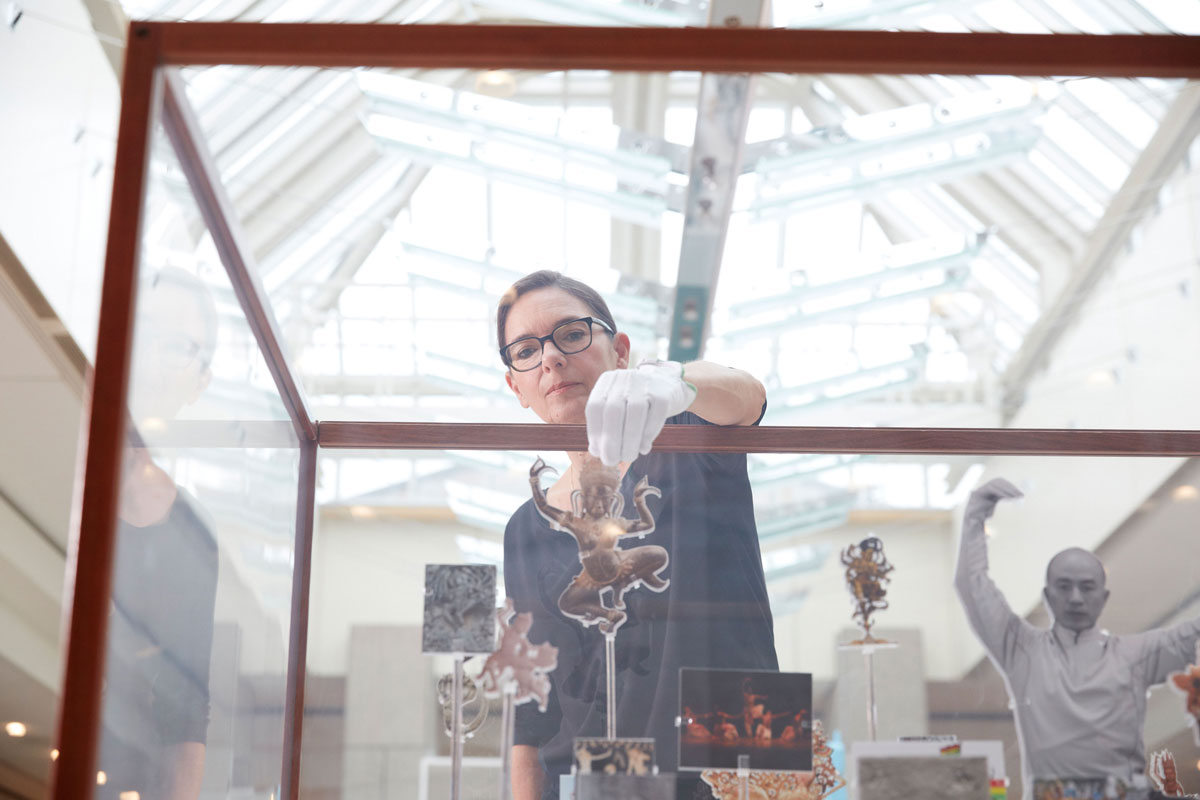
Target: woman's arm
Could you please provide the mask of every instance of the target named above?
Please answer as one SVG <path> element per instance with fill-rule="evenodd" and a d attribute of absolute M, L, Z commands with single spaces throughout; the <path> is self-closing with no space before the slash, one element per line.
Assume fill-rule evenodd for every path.
<path fill-rule="evenodd" d="M 752 425 L 762 416 L 766 395 L 764 386 L 760 381 L 745 371 L 704 361 L 695 361 L 684 365 L 683 378 L 697 389 L 697 396 L 688 409 L 706 421 L 719 425 Z"/>
<path fill-rule="evenodd" d="M 513 800 L 541 800 L 544 775 L 538 756 L 538 747 L 529 745 L 514 745 L 510 750 L 511 784 Z"/>

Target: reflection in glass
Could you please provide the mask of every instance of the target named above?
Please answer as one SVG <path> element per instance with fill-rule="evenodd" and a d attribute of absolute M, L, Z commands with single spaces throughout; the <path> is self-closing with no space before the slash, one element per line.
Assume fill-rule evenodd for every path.
<path fill-rule="evenodd" d="M 129 396 L 128 450 L 124 453 L 108 647 L 99 768 L 106 776 L 97 796 L 119 798 L 277 797 L 283 763 L 283 709 L 297 495 L 298 443 L 248 325 L 174 161 L 161 136 L 156 138 L 148 210 L 150 236 L 138 277 Z"/>
<path fill-rule="evenodd" d="M 106 672 L 105 726 L 99 762 L 106 779 L 96 790 L 101 797 L 127 797 L 131 791 L 143 796 L 193 800 L 199 796 L 204 774 L 210 703 L 210 667 L 218 573 L 218 549 L 210 519 L 192 494 L 178 485 L 131 428 L 131 445 L 124 457 Z M 209 383 L 217 338 L 217 317 L 210 290 L 192 274 L 170 266 L 142 276 L 130 389 L 131 413 L 147 427 L 160 429 L 196 399 Z"/>

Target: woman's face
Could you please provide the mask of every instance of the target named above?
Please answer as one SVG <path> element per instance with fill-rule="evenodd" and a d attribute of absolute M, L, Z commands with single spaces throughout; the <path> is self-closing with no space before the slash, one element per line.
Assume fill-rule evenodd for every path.
<path fill-rule="evenodd" d="M 505 379 L 524 407 L 532 409 L 544 422 L 584 424 L 586 401 L 599 376 L 606 371 L 628 366 L 629 339 L 623 332 L 610 337 L 600 325 L 593 325 L 592 343 L 586 350 L 570 355 L 563 355 L 551 340 L 545 343 L 541 363 L 537 368 L 524 372 L 508 371 Z M 527 336 L 548 336 L 561 322 L 596 315 L 584 301 L 559 288 L 551 287 L 527 292 L 511 306 L 505 325 L 505 344 Z"/>

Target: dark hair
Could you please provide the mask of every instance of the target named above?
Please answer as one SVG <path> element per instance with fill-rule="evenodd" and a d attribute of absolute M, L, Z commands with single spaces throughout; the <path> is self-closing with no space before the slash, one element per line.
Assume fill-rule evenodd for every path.
<path fill-rule="evenodd" d="M 607 304 L 598 292 L 580 281 L 550 270 L 540 270 L 520 278 L 504 293 L 499 302 L 497 310 L 497 344 L 502 348 L 505 344 L 505 330 L 507 317 L 512 306 L 520 297 L 529 292 L 545 288 L 558 288 L 583 301 L 589 308 L 594 316 L 606 324 L 614 334 L 618 329 Z"/>

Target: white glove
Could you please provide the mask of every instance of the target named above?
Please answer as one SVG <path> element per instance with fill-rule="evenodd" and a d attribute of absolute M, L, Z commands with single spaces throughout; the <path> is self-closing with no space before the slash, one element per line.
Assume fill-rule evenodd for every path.
<path fill-rule="evenodd" d="M 695 399 L 698 390 L 683 379 L 683 364 L 673 361 L 644 360 L 634 369 L 617 369 L 602 373 L 590 393 L 585 410 L 590 454 L 600 458 L 604 464 L 612 466 L 621 461 L 631 462 L 640 454 L 648 453 L 667 419 L 687 409 Z"/>

